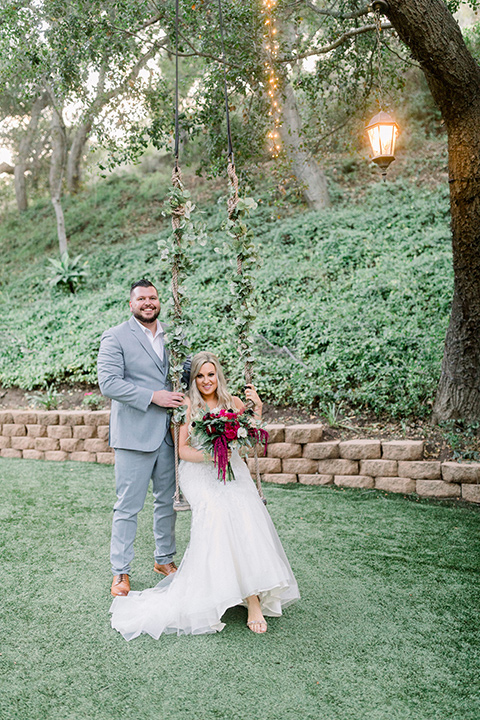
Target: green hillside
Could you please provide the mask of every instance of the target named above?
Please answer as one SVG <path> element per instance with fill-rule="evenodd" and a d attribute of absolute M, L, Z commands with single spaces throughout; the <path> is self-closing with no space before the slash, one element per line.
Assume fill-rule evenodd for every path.
<path fill-rule="evenodd" d="M 279 210 L 267 188 L 251 220 L 263 262 L 258 272 L 259 312 L 255 327 L 258 385 L 265 399 L 278 404 L 293 404 L 325 410 L 332 402 L 393 417 L 429 414 L 439 373 L 452 290 L 452 277 L 447 188 L 430 190 L 400 180 L 371 184 L 358 202 L 344 202 L 325 212 L 308 212 L 295 204 Z M 48 258 L 57 255 L 53 210 L 47 200 L 36 203 L 21 219 L 14 211 L 5 213 L 0 228 L 1 273 L 0 278 L 0 380 L 3 385 L 32 389 L 46 382 L 94 382 L 96 354 L 102 330 L 129 317 L 127 299 L 129 283 L 145 274 L 157 284 L 164 304 L 169 298 L 168 268 L 162 266 L 157 248 L 158 237 L 170 230 L 161 210 L 168 185 L 167 175 L 114 175 L 64 203 L 71 256 L 80 252 L 88 262 L 86 284 L 74 296 L 50 287 Z M 207 245 L 192 248 L 193 269 L 186 288 L 190 301 L 192 349 L 208 348 L 220 354 L 233 384 L 241 385 L 241 370 L 235 351 L 234 316 L 229 288 L 234 259 L 221 226 L 225 218 L 225 205 L 214 192 L 210 197 L 200 179 L 192 189 L 193 200 L 200 198 L 208 233 Z"/>

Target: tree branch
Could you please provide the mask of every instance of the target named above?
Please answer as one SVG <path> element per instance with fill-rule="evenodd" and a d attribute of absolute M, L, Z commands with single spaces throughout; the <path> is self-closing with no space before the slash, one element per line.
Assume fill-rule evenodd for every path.
<path fill-rule="evenodd" d="M 188 57 L 195 56 L 204 57 L 208 59 L 214 60 L 223 65 L 224 63 L 228 67 L 232 67 L 243 70 L 243 66 L 226 61 L 221 58 L 214 55 L 202 52 L 196 49 L 194 45 L 179 31 L 179 37 L 192 49 L 193 53 L 177 53 L 181 57 Z M 175 50 L 170 50 L 171 54 L 175 55 Z"/>
<path fill-rule="evenodd" d="M 277 62 L 284 63 L 293 62 L 308 57 L 328 53 L 344 43 L 349 39 L 363 33 L 374 31 L 377 27 L 373 24 L 371 25 L 367 25 L 347 31 L 336 40 L 328 45 L 320 48 L 296 55 L 279 58 Z M 387 30 L 392 28 L 391 23 L 382 23 L 381 26 L 382 30 Z"/>
<path fill-rule="evenodd" d="M 370 6 L 368 4 L 361 9 L 350 13 L 346 13 L 336 12 L 332 10 L 328 9 L 321 9 L 317 7 L 314 3 L 307 0 L 298 0 L 296 6 L 301 3 L 305 5 L 315 13 L 319 15 L 331 17 L 342 20 L 352 19 L 356 19 L 360 17 L 364 16 L 368 14 L 370 10 Z"/>
<path fill-rule="evenodd" d="M 4 173 L 7 174 L 14 174 L 14 167 L 8 163 L 7 162 L 3 162 L 1 163 L 0 164 L 0 174 Z"/>

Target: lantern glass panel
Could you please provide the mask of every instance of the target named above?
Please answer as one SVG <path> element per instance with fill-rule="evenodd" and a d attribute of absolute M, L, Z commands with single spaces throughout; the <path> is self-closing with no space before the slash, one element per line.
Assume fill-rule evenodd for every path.
<path fill-rule="evenodd" d="M 368 128 L 368 134 L 373 153 L 375 157 L 386 155 L 389 156 L 394 156 L 395 142 L 397 135 L 397 127 L 393 124 L 377 124 L 372 127 Z"/>

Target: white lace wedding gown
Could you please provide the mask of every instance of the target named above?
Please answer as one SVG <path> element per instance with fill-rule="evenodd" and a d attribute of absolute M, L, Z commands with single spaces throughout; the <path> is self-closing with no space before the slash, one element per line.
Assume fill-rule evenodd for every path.
<path fill-rule="evenodd" d="M 180 486 L 192 509 L 191 535 L 189 544 L 177 572 L 165 578 L 153 588 L 139 592 L 131 591 L 127 597 L 116 597 L 111 605 L 112 627 L 129 640 L 145 632 L 157 639 L 162 633 L 193 634 L 212 633 L 223 629 L 222 616 L 229 607 L 245 604 L 244 599 L 251 595 L 259 595 L 263 615 L 276 617 L 282 615 L 282 609 L 299 598 L 298 586 L 272 521 L 258 493 L 245 463 L 234 450 L 231 462 L 236 479 L 225 484 L 217 479 L 217 471 L 212 463 L 180 462 Z"/>

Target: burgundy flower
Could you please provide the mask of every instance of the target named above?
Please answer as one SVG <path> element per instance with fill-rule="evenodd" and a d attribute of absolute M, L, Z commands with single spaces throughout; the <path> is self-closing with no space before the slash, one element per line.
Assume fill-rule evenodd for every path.
<path fill-rule="evenodd" d="M 225 424 L 224 431 L 225 435 L 228 440 L 233 440 L 237 438 L 237 434 L 239 426 L 238 423 L 234 423 L 228 422 L 226 423 Z"/>

